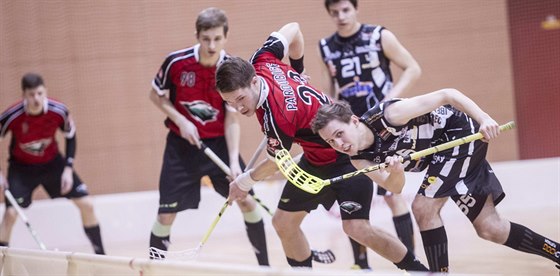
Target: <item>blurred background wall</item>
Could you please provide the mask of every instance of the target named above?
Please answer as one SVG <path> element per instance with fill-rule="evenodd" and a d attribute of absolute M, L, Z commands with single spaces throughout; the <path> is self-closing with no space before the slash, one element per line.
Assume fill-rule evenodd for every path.
<path fill-rule="evenodd" d="M 288 22 L 297 21 L 301 24 L 306 43 L 305 64 L 314 84 L 320 85 L 320 62 L 317 46 L 318 40 L 333 33 L 335 28 L 324 8 L 322 0 L 282 1 L 143 0 L 54 1 L 0 0 L 0 109 L 4 109 L 21 98 L 20 79 L 25 72 L 34 71 L 43 75 L 51 97 L 65 102 L 69 107 L 78 127 L 78 147 L 76 169 L 88 185 L 92 194 L 116 193 L 157 189 L 166 130 L 163 125 L 164 115 L 147 99 L 151 81 L 169 52 L 196 44 L 194 22 L 199 11 L 212 5 L 225 10 L 230 20 L 230 32 L 226 48 L 230 54 L 248 58 L 270 33 Z M 560 59 L 559 29 L 544 29 L 541 24 L 549 15 L 560 16 L 560 1 L 490 0 L 365 1 L 358 2 L 360 22 L 384 25 L 395 34 L 414 56 L 424 71 L 411 96 L 446 87 L 458 88 L 473 99 L 501 124 L 514 119 L 521 123 L 519 128 L 503 135 L 490 146 L 489 161 L 498 161 L 559 156 L 559 103 L 558 66 Z M 246 160 L 250 159 L 261 138 L 256 118 L 241 118 L 243 132 L 241 152 Z M 537 61 L 529 71 L 541 76 L 539 89 L 531 89 L 531 79 L 523 83 L 525 72 L 515 68 L 523 68 L 526 60 L 512 58 L 512 48 L 515 54 L 531 53 L 530 60 L 536 55 L 550 63 L 542 69 Z M 6 169 L 8 141 L 3 141 L 0 150 L 1 168 Z M 534 45 L 528 33 L 544 35 L 542 43 Z M 522 48 L 512 47 L 512 42 L 526 42 Z M 511 26 L 522 28 L 522 32 L 509 31 Z M 544 127 L 533 125 L 538 120 Z M 524 85 L 520 93 L 515 87 Z M 526 97 L 535 101 L 525 103 Z M 394 69 L 397 78 L 401 72 Z M 540 135 L 533 135 L 536 128 Z"/>

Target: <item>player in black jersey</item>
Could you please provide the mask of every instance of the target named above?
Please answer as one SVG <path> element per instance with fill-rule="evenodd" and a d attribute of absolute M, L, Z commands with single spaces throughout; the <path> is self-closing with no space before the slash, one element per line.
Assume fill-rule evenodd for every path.
<path fill-rule="evenodd" d="M 526 227 L 509 221 L 499 215 L 495 207 L 505 196 L 500 183 L 486 159 L 487 142 L 497 137 L 500 133 L 498 124 L 473 101 L 455 89 L 444 89 L 405 100 L 391 100 L 374 107 L 360 117 L 354 115 L 346 102 L 339 102 L 322 106 L 313 121 L 312 128 L 337 151 L 352 155 L 357 167 L 383 162 L 395 163 L 395 155 L 401 156 L 452 140 L 479 132 L 483 134 L 484 139 L 471 142 L 437 153 L 425 158 L 403 164 L 400 171 L 394 169 L 392 174 L 400 174 L 404 170 L 413 172 L 428 169 L 412 206 L 413 212 L 422 234 L 423 243 L 431 271 L 448 272 L 447 236 L 439 211 L 450 197 L 471 222 L 481 238 L 521 251 L 542 256 L 560 264 L 560 244 L 536 233 Z M 404 184 L 404 176 L 400 181 L 378 183 L 390 191 L 400 192 Z"/>
<path fill-rule="evenodd" d="M 365 24 L 360 23 L 357 18 L 358 0 L 325 0 L 324 4 L 336 28 L 336 32 L 330 36 L 320 40 L 319 47 L 321 57 L 324 63 L 324 90 L 330 92 L 331 97 L 347 101 L 350 105 L 354 114 L 360 116 L 376 104 L 385 100 L 400 96 L 410 89 L 419 78 L 421 74 L 420 66 L 409 52 L 398 40 L 394 34 L 382 26 Z M 377 194 L 382 196 L 391 210 L 397 235 L 402 242 L 414 252 L 414 238 L 413 225 L 407 202 L 398 194 L 393 194 L 378 186 Z M 353 251 L 355 264 L 352 268 L 359 269 L 369 269 L 366 250 L 364 246 L 350 239 Z M 403 70 L 399 82 L 394 82 L 390 67 L 391 62 Z"/>

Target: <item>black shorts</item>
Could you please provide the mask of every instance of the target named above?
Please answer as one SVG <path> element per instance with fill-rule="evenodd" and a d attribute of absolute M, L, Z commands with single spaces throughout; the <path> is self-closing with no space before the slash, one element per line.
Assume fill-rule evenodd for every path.
<path fill-rule="evenodd" d="M 9 190 L 21 207 L 27 208 L 31 203 L 33 191 L 41 184 L 51 198 L 65 197 L 68 198 L 79 198 L 88 195 L 87 186 L 84 184 L 75 171 L 73 173 L 73 186 L 70 192 L 62 197 L 60 192 L 61 184 L 61 176 L 67 163 L 61 155 L 57 155 L 52 161 L 44 164 L 24 164 L 13 161 L 9 161 L 8 176 Z M 6 206 L 11 206 L 10 201 L 5 201 Z"/>
<path fill-rule="evenodd" d="M 372 182 L 370 178 L 364 175 L 359 175 L 348 179 L 325 187 L 317 194 L 308 193 L 287 182 L 283 190 L 281 197 L 279 201 L 278 208 L 285 211 L 310 211 L 316 209 L 319 204 L 323 205 L 325 209 L 330 209 L 336 200 L 340 207 L 341 219 L 369 219 L 373 190 Z M 344 155 L 339 155 L 335 163 L 319 167 L 312 165 L 303 157 L 298 164 L 304 171 L 323 179 L 333 178 L 356 170 L 350 162 L 349 156 Z"/>
<path fill-rule="evenodd" d="M 197 209 L 201 198 L 200 191 L 201 186 L 200 181 L 203 176 L 208 175 L 212 182 L 214 189 L 226 199 L 229 193 L 229 185 L 230 181 L 225 174 L 203 151 L 192 145 L 188 141 L 172 132 L 169 132 L 164 153 L 159 185 L 159 206 L 158 213 L 176 213 L 188 209 Z M 203 142 L 225 163 L 229 165 L 229 156 L 225 137 L 219 137 L 210 139 L 203 139 Z M 240 165 L 243 170 L 245 166 L 240 157 Z"/>
<path fill-rule="evenodd" d="M 472 221 L 477 217 L 485 203 L 487 197 L 491 196 L 496 206 L 505 196 L 502 186 L 493 171 L 490 165 L 485 158 L 487 150 L 488 144 L 478 140 L 476 141 L 462 145 L 456 148 L 434 154 L 430 163 L 422 184 L 419 189 L 418 193 L 427 197 L 436 198 L 451 197 L 467 217 Z"/>

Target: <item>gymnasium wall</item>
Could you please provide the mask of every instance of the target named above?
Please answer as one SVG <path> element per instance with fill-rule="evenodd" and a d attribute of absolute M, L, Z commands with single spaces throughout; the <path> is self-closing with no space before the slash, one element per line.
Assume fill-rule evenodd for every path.
<path fill-rule="evenodd" d="M 1 110 L 21 98 L 20 79 L 25 72 L 34 71 L 44 75 L 50 96 L 63 101 L 68 105 L 77 124 L 78 146 L 76 168 L 89 187 L 92 194 L 99 194 L 154 190 L 157 186 L 166 131 L 163 125 L 164 116 L 148 99 L 150 83 L 167 53 L 195 44 L 194 21 L 199 10 L 214 5 L 227 11 L 231 26 L 227 48 L 231 54 L 248 58 L 270 33 L 290 21 L 299 21 L 306 40 L 305 64 L 313 82 L 320 84 L 320 63 L 316 45 L 320 38 L 331 34 L 335 30 L 320 0 L 288 1 L 137 1 L 133 0 L 67 1 L 47 1 L 0 1 L 0 106 Z M 362 22 L 381 24 L 394 32 L 420 63 L 424 74 L 410 96 L 445 87 L 458 88 L 475 100 L 500 123 L 515 119 L 512 72 L 506 4 L 505 0 L 448 1 L 444 0 L 412 1 L 359 1 L 359 17 Z M 514 160 L 519 158 L 517 134 L 515 130 L 502 136 L 491 145 L 489 155 L 491 161 Z M 247 161 L 261 140 L 255 118 L 242 118 L 242 154 Z M 1 166 L 5 172 L 8 141 L 2 141 L 0 154 Z"/>

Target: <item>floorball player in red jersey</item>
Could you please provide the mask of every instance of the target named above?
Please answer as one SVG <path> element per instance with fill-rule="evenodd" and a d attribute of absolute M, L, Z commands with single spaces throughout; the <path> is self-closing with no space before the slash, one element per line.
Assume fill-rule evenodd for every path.
<path fill-rule="evenodd" d="M 208 174 L 216 191 L 227 198 L 229 180 L 224 172 L 204 154 L 200 147 L 200 140 L 219 156 L 230 168 L 234 176 L 239 175 L 244 165 L 239 155 L 239 125 L 236 112 L 225 104 L 215 88 L 215 72 L 217 64 L 227 58 L 224 48 L 227 40 L 228 22 L 225 13 L 217 8 L 209 8 L 200 12 L 196 21 L 196 36 L 199 43 L 191 47 L 170 53 L 163 63 L 152 83 L 150 99 L 167 117 L 165 125 L 169 128 L 160 176 L 159 191 L 160 196 L 158 214 L 150 235 L 150 246 L 166 251 L 170 243 L 170 230 L 177 213 L 184 210 L 198 208 L 200 200 L 200 179 Z M 254 200 L 250 198 L 236 201 L 243 214 L 249 239 L 254 249 L 259 265 L 269 265 L 263 220 Z"/>
<path fill-rule="evenodd" d="M 62 103 L 47 97 L 47 89 L 41 76 L 34 73 L 27 73 L 22 79 L 23 100 L 10 107 L 0 115 L 0 139 L 11 131 L 11 139 L 9 151 L 9 165 L 6 178 L 0 170 L 0 185 L 5 189 L 9 189 L 20 206 L 26 208 L 31 204 L 33 191 L 40 185 L 44 187 L 51 198 L 64 197 L 71 199 L 80 210 L 84 230 L 92 245 L 96 254 L 105 254 L 101 237 L 99 224 L 94 212 L 94 208 L 86 186 L 82 181 L 73 168 L 76 148 L 76 129 L 67 107 Z M 11 206 L 10 201 L 5 200 L 6 208 L 0 228 L 0 245 L 7 246 L 9 242 L 12 230 L 17 217 L 16 210 Z M 66 155 L 64 158 L 59 151 L 55 136 L 57 129 L 61 130 L 64 134 L 66 142 Z"/>
<path fill-rule="evenodd" d="M 270 157 L 274 157 L 275 151 L 284 148 L 289 150 L 294 142 L 303 148 L 304 154 L 299 164 L 304 170 L 323 178 L 329 178 L 355 170 L 348 157 L 337 153 L 317 135 L 312 132 L 309 124 L 320 106 L 331 101 L 328 97 L 308 84 L 307 79 L 303 75 L 303 36 L 297 23 L 290 23 L 270 35 L 263 45 L 252 57 L 250 63 L 240 58 L 232 58 L 223 62 L 218 68 L 216 79 L 217 89 L 225 100 L 245 116 L 256 115 L 268 139 L 267 151 Z M 344 231 L 355 240 L 373 249 L 401 269 L 420 271 L 428 271 L 398 239 L 369 223 L 369 212 L 373 190 L 370 180 L 364 175 L 325 188 L 317 194 L 307 193 L 288 183 L 284 187 L 278 207 L 273 219 L 273 224 L 281 240 L 289 264 L 294 267 L 312 267 L 312 254 L 307 240 L 300 226 L 306 215 L 320 204 L 329 209 L 336 199 L 340 206 Z M 254 183 L 271 175 L 278 169 L 272 160 L 265 160 L 256 167 L 238 176 L 230 185 L 230 198 L 235 199 L 245 198 Z M 289 56 L 291 67 L 281 61 L 285 56 Z"/>

